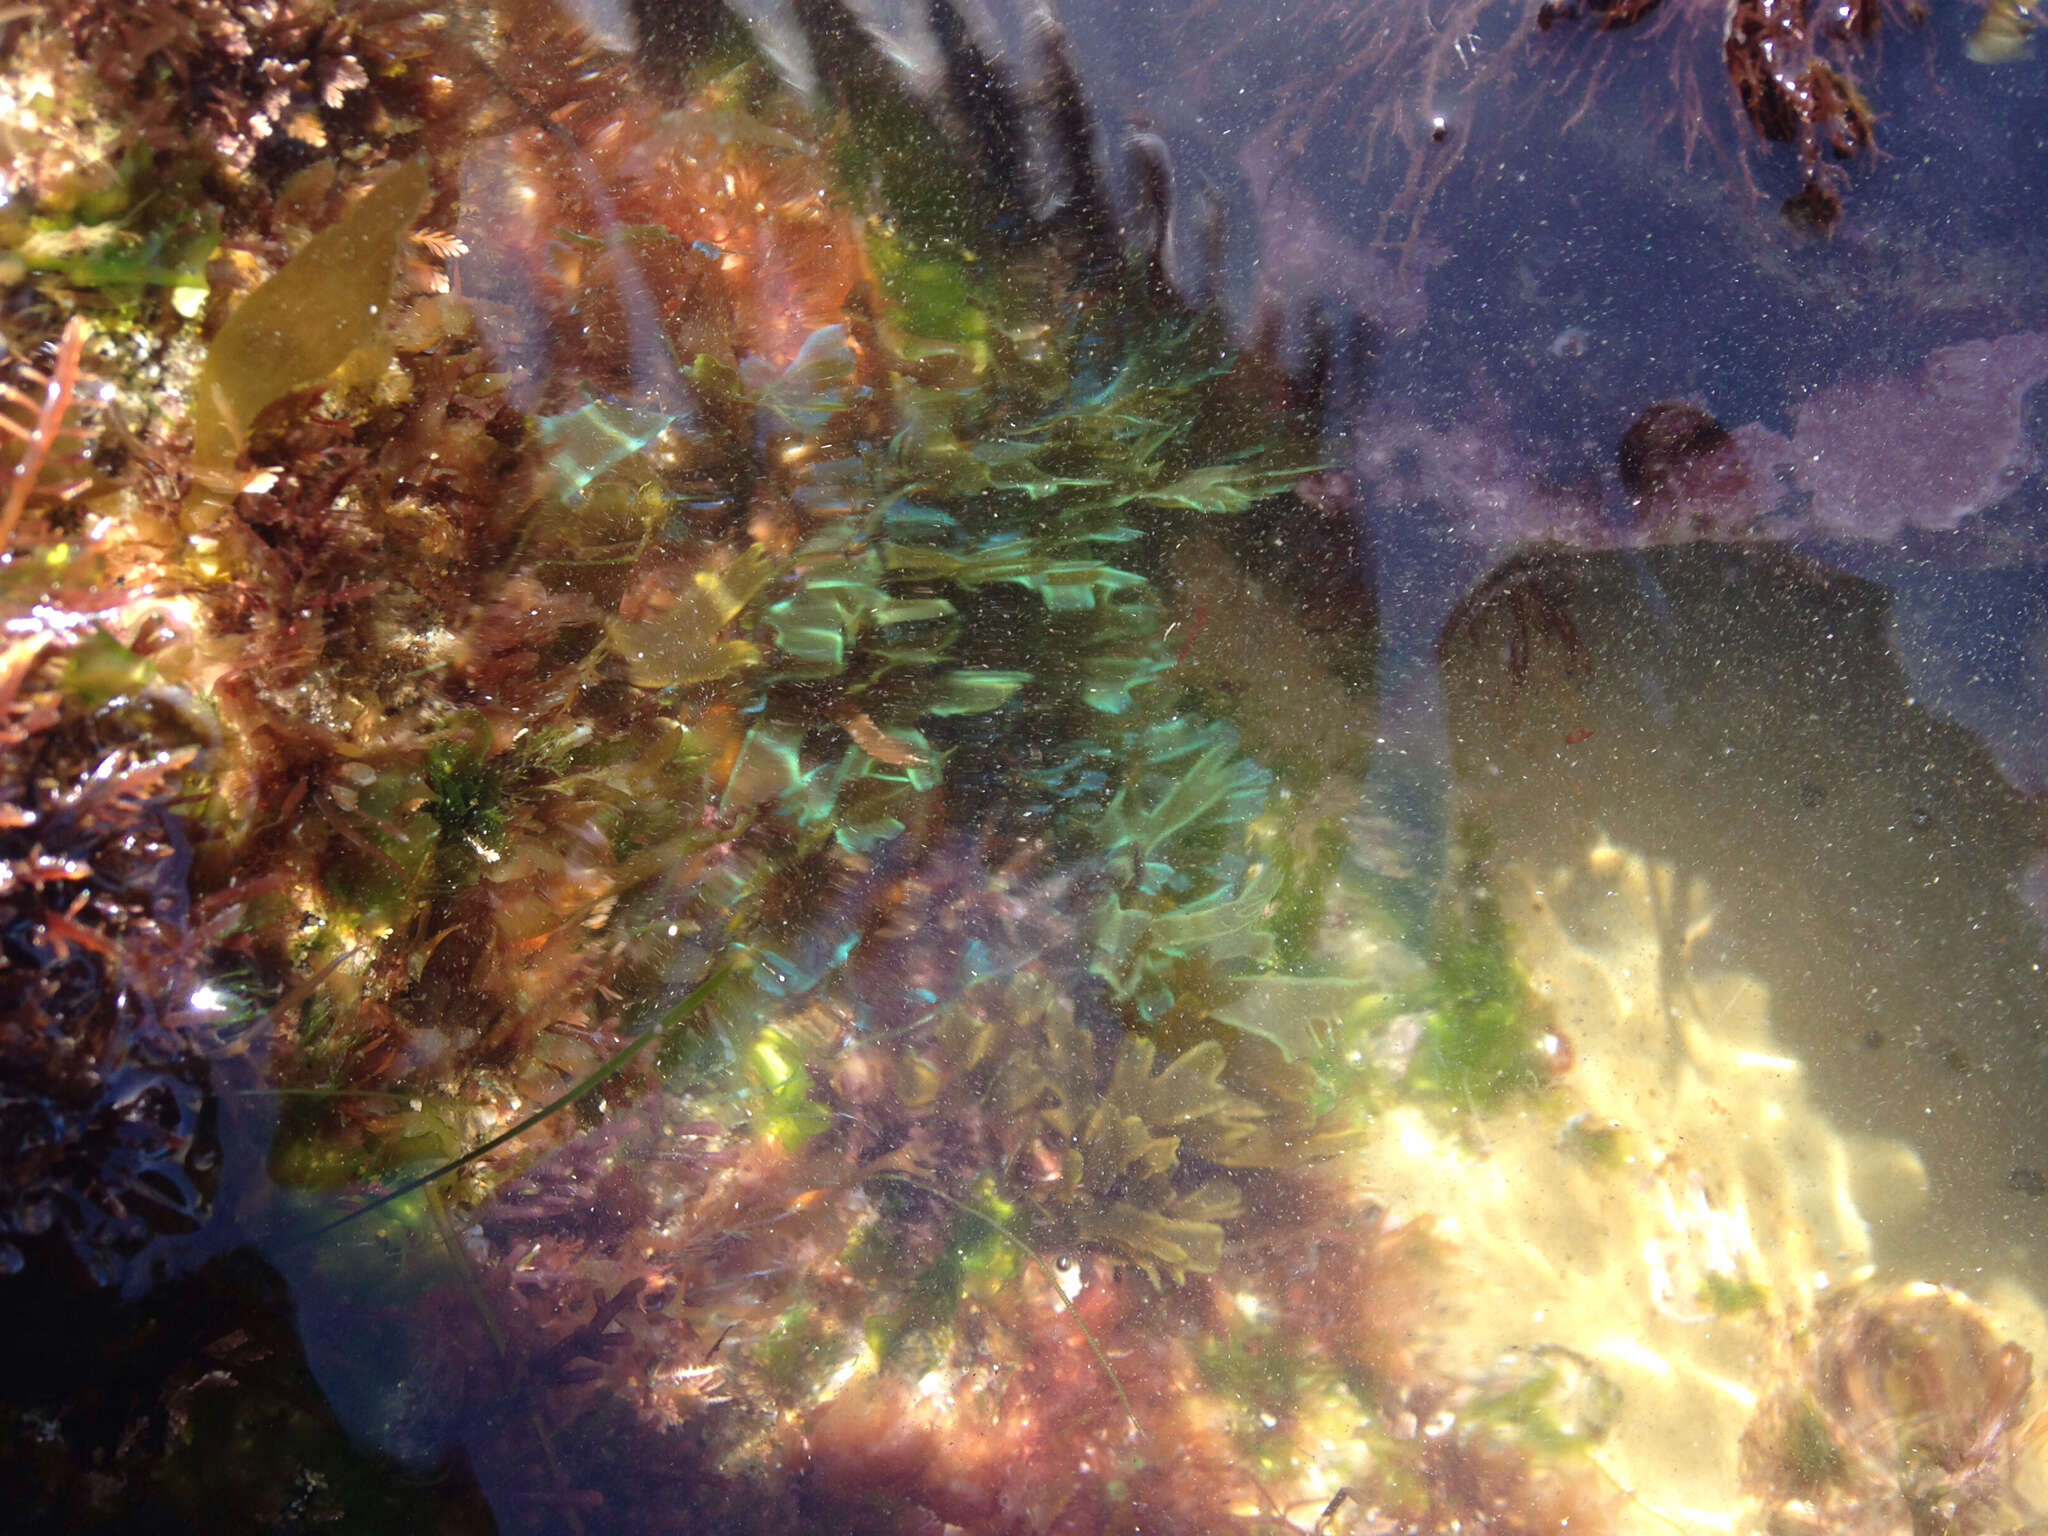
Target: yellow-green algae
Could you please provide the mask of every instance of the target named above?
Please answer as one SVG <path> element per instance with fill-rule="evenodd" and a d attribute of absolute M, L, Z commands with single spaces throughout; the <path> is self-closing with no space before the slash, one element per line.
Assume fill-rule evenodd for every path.
<path fill-rule="evenodd" d="M 281 269 L 243 299 L 213 338 L 193 391 L 190 424 L 195 473 L 205 481 L 229 476 L 258 415 L 266 406 L 291 394 L 328 382 L 364 382 L 382 368 L 394 269 L 402 241 L 425 205 L 430 175 L 424 160 L 403 161 L 332 224 L 318 233 Z"/>

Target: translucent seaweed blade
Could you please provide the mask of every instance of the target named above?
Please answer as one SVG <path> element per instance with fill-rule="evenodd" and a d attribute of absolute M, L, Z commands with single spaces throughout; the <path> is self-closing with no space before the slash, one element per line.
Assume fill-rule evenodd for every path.
<path fill-rule="evenodd" d="M 673 418 L 663 411 L 595 401 L 570 413 L 538 419 L 534 428 L 548 465 L 566 492 L 577 495 L 598 479 L 647 450 L 672 424 Z"/>
<path fill-rule="evenodd" d="M 1213 1008 L 1211 1016 L 1237 1030 L 1270 1041 L 1289 1062 L 1313 1056 L 1321 1046 L 1324 1029 L 1367 1003 L 1386 999 L 1371 983 L 1338 977 L 1302 977 L 1263 974 L 1245 979 L 1234 998 Z"/>
<path fill-rule="evenodd" d="M 1150 807 L 1139 806 L 1138 797 L 1128 790 L 1119 792 L 1104 815 L 1102 837 L 1109 851 L 1128 850 L 1140 863 L 1154 859 L 1165 846 L 1202 822 L 1243 824 L 1256 817 L 1263 808 L 1271 776 L 1235 752 L 1233 744 L 1218 743 L 1174 779 L 1166 793 Z"/>

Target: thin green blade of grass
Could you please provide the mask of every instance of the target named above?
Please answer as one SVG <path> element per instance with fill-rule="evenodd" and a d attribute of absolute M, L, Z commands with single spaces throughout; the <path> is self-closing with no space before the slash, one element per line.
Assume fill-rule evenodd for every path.
<path fill-rule="evenodd" d="M 719 965 L 680 1000 L 561 1095 L 518 1122 L 470 1150 L 400 1184 L 361 1205 L 306 1232 L 293 1241 L 312 1241 L 463 1170 L 564 1110 L 573 1107 L 627 1067 L 653 1041 L 694 1013 L 732 971 L 730 961 Z"/>

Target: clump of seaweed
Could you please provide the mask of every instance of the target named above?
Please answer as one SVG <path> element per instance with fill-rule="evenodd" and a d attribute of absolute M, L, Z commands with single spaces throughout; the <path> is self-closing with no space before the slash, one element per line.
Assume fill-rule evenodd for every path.
<path fill-rule="evenodd" d="M 1195 530 L 1272 544 L 1321 459 L 1319 387 L 1290 384 L 1170 282 L 1159 176 L 1129 238 L 1116 221 L 1062 39 L 1039 35 L 1040 99 L 1017 93 L 950 9 L 933 26 L 947 81 L 927 100 L 836 5 L 796 8 L 821 83 L 807 100 L 714 7 L 669 30 L 643 78 L 538 2 L 443 26 L 395 24 L 374 67 L 368 27 L 317 5 L 201 8 L 256 64 L 198 58 L 87 3 L 61 13 L 88 58 L 135 57 L 149 81 L 131 131 L 155 153 L 207 163 L 177 194 L 229 206 L 205 349 L 135 528 L 192 618 L 164 650 L 109 623 L 167 683 L 211 698 L 203 757 L 163 759 L 153 788 L 130 774 L 178 725 L 118 712 L 138 735 L 110 772 L 157 843 L 193 842 L 181 905 L 77 872 L 25 916 L 51 945 L 79 891 L 179 938 L 147 997 L 199 996 L 200 906 L 230 893 L 283 1107 L 269 1171 L 293 1193 L 349 1192 L 305 1274 L 341 1291 L 353 1331 L 414 1362 L 372 1431 L 424 1458 L 468 1425 L 484 1477 L 537 1508 L 579 1508 L 629 1460 L 651 1487 L 650 1528 L 925 1528 L 935 1516 L 975 1529 L 1270 1529 L 1262 1477 L 1317 1478 L 1315 1439 L 1354 1410 L 1402 1454 L 1338 1431 L 1379 1508 L 1448 1523 L 1562 1506 L 1538 1450 L 1486 1417 L 1481 1389 L 1434 1381 L 1407 1335 L 1426 1304 L 1429 1226 L 1360 1211 L 1337 1167 L 1356 1139 L 1361 1047 L 1387 999 L 1317 960 L 1332 837 L 1287 792 L 1189 678 L 1174 557 Z M 1316 1336 L 1269 1425 L 1229 1410 L 1214 1387 L 1277 1343 L 1275 1317 Z M 257 114 L 209 145 L 175 135 L 164 101 Z M 1445 1014 L 1499 1003 L 1502 968 L 1471 967 Z M 1402 1414 L 1473 1409 L 1455 1441 L 1417 1442 Z M 1484 1100 L 1491 1059 L 1439 1073 L 1445 1094 Z M 170 806 L 180 789 L 206 792 L 188 827 Z"/>
<path fill-rule="evenodd" d="M 122 103 L 124 123 L 142 142 L 162 152 L 203 156 L 236 177 L 257 170 L 294 169 L 363 129 L 353 109 L 370 80 L 354 19 L 325 0 L 297 4 L 276 0 L 151 0 L 143 5 L 107 0 L 64 0 L 53 7 L 54 18 Z"/>
<path fill-rule="evenodd" d="M 860 946 L 865 912 L 930 837 L 936 817 L 1034 836 L 1038 817 L 1062 854 L 1086 854 L 1101 975 L 1133 1017 L 1158 1016 L 1190 955 L 1253 988 L 1275 881 L 1245 838 L 1266 784 L 1225 730 L 1186 731 L 1138 707 L 1177 661 L 1151 574 L 1175 528 L 1283 495 L 1308 463 L 1313 427 L 1250 417 L 1215 322 L 1146 288 L 1108 300 L 1117 346 L 1063 312 L 1054 265 L 983 260 L 886 225 L 863 235 L 827 195 L 839 143 L 756 62 L 726 62 L 676 112 L 624 106 L 625 131 L 596 80 L 539 128 L 517 113 L 478 135 L 464 215 L 492 221 L 488 260 L 463 263 L 465 303 L 389 280 L 397 234 L 428 194 L 418 165 L 397 167 L 242 304 L 214 341 L 194 414 L 198 488 L 184 514 L 220 567 L 222 615 L 271 648 L 271 665 L 223 677 L 229 724 L 247 745 L 229 793 L 285 807 L 263 841 L 291 861 L 311 938 L 276 963 L 321 970 L 286 1058 L 314 1086 L 419 1087 L 451 1107 L 489 1070 L 497 1103 L 546 1101 L 659 1011 L 677 973 L 717 963 L 734 977 L 714 1006 L 735 1057 L 757 1022 L 837 973 Z M 313 327 L 301 291 L 354 318 L 288 366 L 247 362 L 245 339 Z M 554 316 L 532 382 L 500 310 Z M 265 411 L 316 387 L 328 406 L 286 428 Z M 423 531 L 428 570 L 378 531 L 391 518 Z M 318 1109 L 333 1126 L 390 1119 L 368 1100 Z M 389 337 L 361 321 L 386 294 L 403 316 Z M 1061 744 L 1045 767 L 1018 763 L 1020 740 Z M 1066 238 L 1056 217 L 1037 239 L 1055 254 Z M 766 135 L 732 132 L 741 107 Z"/>
<path fill-rule="evenodd" d="M 0 776 L 0 975 L 0 1053 L 8 1086 L 0 1128 L 6 1170 L 0 1200 L 7 1242 L 0 1259 L 14 1268 L 47 1236 L 61 1237 L 96 1282 L 106 1283 L 160 1231 L 188 1230 L 204 1217 L 216 1154 L 209 1125 L 207 1041 L 227 1007 L 203 988 L 186 885 L 191 846 L 173 804 L 193 752 L 163 750 L 151 731 L 138 732 L 111 701 L 97 709 L 83 703 L 98 674 L 142 663 L 102 630 L 73 647 L 39 636 L 9 647 L 0 738 L 7 766 Z"/>
<path fill-rule="evenodd" d="M 2020 1345 L 2001 1339 L 1990 1316 L 1958 1292 L 1930 1284 L 1855 1287 L 1823 1296 L 1816 1315 L 1791 1343 L 1788 1379 L 1761 1404 L 1742 1442 L 1744 1490 L 1757 1500 L 1772 1536 L 1805 1536 L 1822 1531 L 1857 1536 L 1987 1533 L 2038 1529 L 2038 1519 L 2013 1486 L 2022 1447 L 2037 1430 L 2029 1414 L 2031 1359 Z"/>
<path fill-rule="evenodd" d="M 13 22 L 4 46 L 11 85 L 0 118 L 0 238 L 0 283 L 10 288 L 10 311 L 17 316 L 38 309 L 60 322 L 67 305 L 30 302 L 33 289 L 92 293 L 98 306 L 139 307 L 146 293 L 166 293 L 189 313 L 205 302 L 205 265 L 213 249 L 218 219 L 207 200 L 195 196 L 187 166 L 135 142 L 105 117 L 100 83 L 71 52 L 68 38 L 53 25 Z"/>
<path fill-rule="evenodd" d="M 1562 1036 L 1544 1031 L 1525 977 L 1512 956 L 1506 920 L 1484 877 L 1485 838 L 1472 838 L 1434 920 L 1428 981 L 1419 1002 L 1420 1023 L 1402 1075 L 1405 1087 L 1463 1110 L 1492 1110 L 1513 1094 L 1539 1086 L 1549 1074 L 1571 1065 Z"/>
<path fill-rule="evenodd" d="M 1766 142 L 1792 144 L 1806 179 L 1802 191 L 1784 204 L 1787 218 L 1821 235 L 1831 233 L 1840 220 L 1842 176 L 1836 165 L 1874 148 L 1874 113 L 1850 74 L 1827 56 L 1864 43 L 1877 31 L 1882 10 L 1879 0 L 1858 0 L 1824 9 L 1817 20 L 1807 7 L 1776 0 L 1740 0 L 1729 15 L 1724 50 L 1728 73 L 1749 123 Z M 1924 14 L 1924 8 L 1913 0 L 1906 12 L 1916 23 Z"/>
<path fill-rule="evenodd" d="M 203 706 L 159 678 L 140 646 L 164 637 L 114 580 L 110 552 L 94 539 L 51 536 L 93 479 L 78 472 L 94 427 L 86 417 L 85 321 L 67 322 L 38 395 L 8 384 L 9 432 L 18 444 L 0 524 L 0 607 L 9 641 L 0 655 L 0 1058 L 7 1087 L 0 1109 L 0 1264 L 9 1269 L 65 1252 L 98 1284 L 112 1283 L 157 1234 L 190 1230 L 205 1216 L 215 1169 L 209 1060 L 221 1051 L 230 995 L 207 985 L 207 923 L 190 898 L 191 841 L 177 803 L 210 730 Z"/>
<path fill-rule="evenodd" d="M 1795 155 L 1803 189 L 1782 205 L 1788 222 L 1816 233 L 1831 233 L 1840 219 L 1846 164 L 1874 150 L 1876 116 L 1854 74 L 1888 15 L 1911 26 L 1925 20 L 1929 6 L 1872 1 L 1813 7 L 1796 0 L 1747 0 L 1731 7 L 1720 0 L 1513 0 L 1465 0 L 1440 16 L 1369 3 L 1303 6 L 1290 21 L 1320 28 L 1331 44 L 1316 54 L 1339 64 L 1289 80 L 1277 94 L 1270 129 L 1279 143 L 1296 154 L 1326 125 L 1342 122 L 1364 133 L 1368 169 L 1388 150 L 1406 155 L 1405 173 L 1380 222 L 1377 240 L 1412 244 L 1432 203 L 1464 160 L 1477 113 L 1510 81 L 1536 98 L 1578 97 L 1559 114 L 1564 129 L 1578 125 L 1621 66 L 1621 47 L 1655 41 L 1670 63 L 1646 92 L 1644 108 L 1655 131 L 1677 133 L 1688 162 L 1704 143 L 1721 136 L 1745 186 L 1756 191 L 1755 159 L 1738 142 L 1743 131 L 1768 146 L 1788 145 Z M 1257 44 L 1235 21 L 1216 58 L 1225 64 Z M 1736 129 L 1733 143 L 1714 129 L 1716 97 L 1726 98 Z M 1566 38 L 1591 33 L 1568 52 Z"/>
<path fill-rule="evenodd" d="M 977 1118 L 996 1143 L 966 1165 L 995 1169 L 1006 1200 L 1024 1206 L 1021 1228 L 1039 1247 L 1103 1251 L 1155 1280 L 1215 1271 L 1222 1259 L 1224 1224 L 1242 1212 L 1243 1196 L 1223 1170 L 1277 1160 L 1278 1152 L 1260 1132 L 1261 1106 L 1221 1082 L 1227 1059 L 1221 1044 L 1206 1040 L 1160 1065 L 1154 1044 L 1142 1038 L 1122 1038 L 1105 1078 L 1099 1069 L 1095 1041 L 1075 1024 L 1070 1006 L 1032 978 L 1012 987 L 994 1010 L 953 1009 L 937 1025 L 937 1092 L 933 1102 L 959 1116 L 970 1102 L 986 1106 Z M 935 1145 L 912 1140 L 897 1159 L 918 1170 L 953 1158 L 943 1135 Z"/>

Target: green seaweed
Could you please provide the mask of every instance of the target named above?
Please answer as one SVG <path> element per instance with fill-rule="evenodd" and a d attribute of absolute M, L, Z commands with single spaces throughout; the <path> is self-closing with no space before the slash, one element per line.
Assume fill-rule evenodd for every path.
<path fill-rule="evenodd" d="M 825 1129 L 829 1115 L 815 1100 L 800 1044 L 786 1032 L 770 1026 L 757 1035 L 744 1052 L 744 1081 L 751 1092 L 748 1100 L 756 1133 L 795 1152 Z"/>
<path fill-rule="evenodd" d="M 132 303 L 148 290 L 168 289 L 181 313 L 191 316 L 203 305 L 207 289 L 206 268 L 220 242 L 219 215 L 200 191 L 198 166 L 187 162 L 164 163 L 147 145 L 131 145 L 118 161 L 107 184 L 81 198 L 64 212 L 37 211 L 5 234 L 6 247 L 28 272 L 55 278 L 71 288 L 88 291 L 119 304 Z"/>
<path fill-rule="evenodd" d="M 507 815 L 504 803 L 504 786 L 498 769 L 485 755 L 484 749 L 471 738 L 438 742 L 428 752 L 425 775 L 430 797 L 426 807 L 440 831 L 444 844 L 463 844 L 478 852 L 494 856 L 505 832 Z"/>
<path fill-rule="evenodd" d="M 1001 1195 L 993 1179 L 984 1176 L 967 1200 L 954 1210 L 936 1257 L 919 1272 L 906 1290 L 901 1306 L 886 1314 L 871 1316 L 865 1327 L 867 1342 L 879 1360 L 888 1362 L 911 1333 L 952 1327 L 960 1302 L 972 1283 L 1007 1283 L 1019 1272 L 1018 1249 L 1006 1240 L 1019 1211 L 1015 1202 Z"/>
<path fill-rule="evenodd" d="M 1745 1277 L 1711 1270 L 1706 1273 L 1701 1286 L 1701 1299 L 1719 1317 L 1737 1316 L 1762 1310 L 1769 1305 L 1769 1292 L 1762 1284 Z"/>
<path fill-rule="evenodd" d="M 1349 978 L 1268 973 L 1236 979 L 1229 999 L 1211 1006 L 1212 1017 L 1238 1031 L 1271 1042 L 1289 1062 L 1312 1059 L 1324 1048 L 1326 1041 L 1351 1024 L 1380 1016 L 1392 1002 L 1373 982 Z"/>
<path fill-rule="evenodd" d="M 1801 1493 L 1813 1494 L 1841 1478 L 1845 1467 L 1844 1456 L 1825 1415 L 1817 1404 L 1806 1397 L 1791 1412 L 1778 1448 L 1779 1468 L 1788 1486 Z"/>
<path fill-rule="evenodd" d="M 1606 1438 L 1622 1409 L 1622 1391 L 1590 1361 L 1572 1351 L 1554 1347 L 1540 1347 L 1525 1353 L 1512 1354 L 1497 1365 L 1460 1414 L 1468 1422 L 1503 1430 L 1529 1448 L 1550 1457 L 1586 1452 Z"/>
<path fill-rule="evenodd" d="M 1497 1109 L 1509 1096 L 1539 1086 L 1545 1074 L 1537 1048 L 1539 1028 L 1528 1000 L 1526 981 L 1510 952 L 1508 930 L 1496 897 L 1467 877 L 1464 895 L 1440 916 L 1430 955 L 1431 979 L 1426 1021 L 1406 1078 L 1409 1088 L 1476 1110 Z"/>
<path fill-rule="evenodd" d="M 946 1009 L 938 1026 L 941 1055 L 962 1092 L 983 1103 L 1009 1127 L 1004 1138 L 1014 1145 L 1035 1141 L 1055 1166 L 1002 1188 L 1030 1216 L 1029 1229 L 1043 1245 L 1086 1247 L 1114 1255 L 1157 1282 L 1215 1270 L 1222 1260 L 1224 1225 L 1241 1211 L 1242 1194 L 1229 1180 L 1205 1170 L 1264 1163 L 1268 1152 L 1261 1135 L 1265 1108 L 1222 1083 L 1228 1059 L 1221 1045 L 1208 1040 L 1164 1061 L 1152 1040 L 1123 1037 L 1105 1079 L 1098 1065 L 1092 1039 L 1074 1023 L 1070 1005 L 1035 975 L 1014 980 L 1006 990 L 1007 1013 Z"/>
<path fill-rule="evenodd" d="M 118 641 L 103 628 L 97 627 L 69 653 L 62 677 L 62 690 L 70 700 L 85 710 L 99 709 L 115 700 L 138 695 L 156 677 L 156 671 L 149 661 Z"/>

